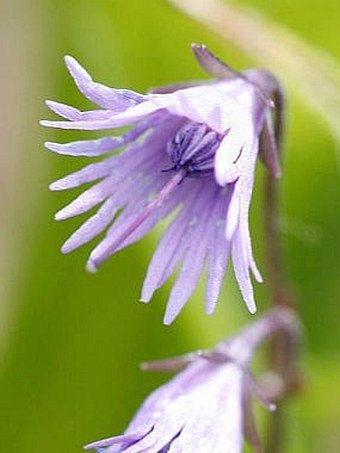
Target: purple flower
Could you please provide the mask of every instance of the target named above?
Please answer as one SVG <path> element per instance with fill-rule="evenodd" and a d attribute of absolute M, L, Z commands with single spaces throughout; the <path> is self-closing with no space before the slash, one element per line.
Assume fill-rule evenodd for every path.
<path fill-rule="evenodd" d="M 221 365 L 199 357 L 196 362 L 192 364 L 168 383 L 158 389 L 148 397 L 135 416 L 124 435 L 89 444 L 86 448 L 96 448 L 100 452 L 102 447 L 107 447 L 106 453 L 121 452 L 135 453 L 144 451 L 153 452 L 213 452 L 229 452 L 236 453 L 241 450 L 243 442 L 243 416 L 242 411 L 243 387 L 242 370 L 231 363 Z"/>
<path fill-rule="evenodd" d="M 166 384 L 153 392 L 144 402 L 128 426 L 124 434 L 89 444 L 86 449 L 95 448 L 102 453 L 138 453 L 142 452 L 155 453 L 169 452 L 226 453 L 237 453 L 242 451 L 244 435 L 258 451 L 260 443 L 253 416 L 251 396 L 253 392 L 269 410 L 275 410 L 275 405 L 270 402 L 256 383 L 248 369 L 256 346 L 274 332 L 284 330 L 292 340 L 298 335 L 298 326 L 294 314 L 285 309 L 277 309 L 251 324 L 229 340 L 222 342 L 210 351 L 193 353 L 182 357 L 158 362 L 152 362 L 143 368 L 166 370 L 181 366 L 187 367 Z"/>
<path fill-rule="evenodd" d="M 204 358 L 197 358 L 197 360 L 169 382 L 158 389 L 147 398 L 135 416 L 124 434 L 88 445 L 86 448 L 96 448 L 100 453 L 105 446 L 105 453 L 114 453 L 118 452 L 135 453 L 146 451 L 150 453 L 167 452 L 193 452 L 236 453 L 242 451 L 243 439 L 243 401 L 244 383 L 242 370 L 230 362 L 222 364 L 211 361 Z"/>
<path fill-rule="evenodd" d="M 249 207 L 253 188 L 255 165 L 258 154 L 260 137 L 263 144 L 263 159 L 277 176 L 279 172 L 271 113 L 273 103 L 270 98 L 277 86 L 275 79 L 265 71 L 253 69 L 238 73 L 220 61 L 203 46 L 192 45 L 199 63 L 217 78 L 211 81 L 186 83 L 159 88 L 145 95 L 128 90 L 109 88 L 93 81 L 87 72 L 71 57 L 65 57 L 66 64 L 79 89 L 86 97 L 100 106 L 99 110 L 83 112 L 73 107 L 51 101 L 46 102 L 49 108 L 69 121 L 42 121 L 43 125 L 56 128 L 94 130 L 114 128 L 134 124 L 133 128 L 119 136 L 106 136 L 99 139 L 79 141 L 63 144 L 47 142 L 45 147 L 60 154 L 93 157 L 104 155 L 125 145 L 121 153 L 109 156 L 51 184 L 51 190 L 64 190 L 92 182 L 96 183 L 55 215 L 60 220 L 81 214 L 100 204 L 99 209 L 63 244 L 62 251 L 68 253 L 106 230 L 106 235 L 91 253 L 87 265 L 88 271 L 94 271 L 108 256 L 145 236 L 158 221 L 175 211 L 175 216 L 159 243 L 150 263 L 143 287 L 141 301 L 148 302 L 155 291 L 169 278 L 180 262 L 181 266 L 168 301 L 164 322 L 169 325 L 178 314 L 192 293 L 206 263 L 207 267 L 206 300 L 206 313 L 212 313 L 217 302 L 229 255 L 231 254 L 236 277 L 244 299 L 251 313 L 256 311 L 250 273 L 250 269 L 258 282 L 263 281 L 253 258 L 248 222 Z"/>

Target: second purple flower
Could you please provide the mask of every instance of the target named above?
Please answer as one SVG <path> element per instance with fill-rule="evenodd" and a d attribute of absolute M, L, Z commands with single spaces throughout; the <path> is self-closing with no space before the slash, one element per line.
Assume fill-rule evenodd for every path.
<path fill-rule="evenodd" d="M 106 136 L 100 139 L 79 141 L 63 144 L 47 142 L 46 147 L 60 154 L 94 157 L 107 154 L 121 146 L 126 146 L 120 154 L 111 155 L 51 184 L 51 190 L 64 190 L 94 181 L 99 181 L 56 214 L 56 219 L 61 220 L 83 213 L 100 204 L 98 211 L 84 223 L 63 245 L 62 252 L 68 253 L 106 230 L 106 235 L 92 251 L 87 264 L 88 270 L 94 271 L 108 256 L 145 236 L 158 221 L 176 210 L 176 215 L 160 241 L 150 263 L 143 287 L 141 301 L 148 302 L 156 289 L 164 283 L 181 263 L 179 272 L 170 294 L 163 323 L 169 324 L 175 319 L 192 293 L 206 263 L 207 267 L 206 298 L 206 313 L 213 313 L 217 301 L 230 253 L 235 273 L 243 298 L 252 314 L 256 309 L 250 274 L 250 269 L 258 282 L 262 280 L 253 257 L 248 223 L 249 207 L 253 188 L 255 165 L 259 150 L 260 139 L 265 161 L 275 175 L 279 176 L 279 169 L 272 117 L 273 104 L 271 97 L 277 88 L 277 82 L 271 74 L 261 70 L 253 69 L 238 73 L 220 61 L 203 46 L 192 45 L 199 63 L 217 78 L 211 81 L 186 83 L 163 87 L 144 95 L 125 89 L 113 89 L 94 82 L 86 71 L 71 57 L 66 57 L 66 64 L 79 89 L 86 97 L 100 106 L 98 110 L 82 112 L 75 108 L 48 100 L 48 107 L 68 121 L 43 121 L 42 125 L 66 129 L 103 130 L 134 124 L 132 129 L 120 136 Z"/>

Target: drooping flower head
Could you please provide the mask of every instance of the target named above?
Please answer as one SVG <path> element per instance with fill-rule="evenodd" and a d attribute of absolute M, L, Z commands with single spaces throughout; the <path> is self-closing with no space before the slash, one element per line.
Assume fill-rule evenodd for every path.
<path fill-rule="evenodd" d="M 164 283 L 181 262 L 179 273 L 169 296 L 164 322 L 169 325 L 181 310 L 193 291 L 206 263 L 207 269 L 206 296 L 206 313 L 212 313 L 216 304 L 230 253 L 236 277 L 244 300 L 252 313 L 256 310 L 250 274 L 250 269 L 258 282 L 262 280 L 253 257 L 248 222 L 249 208 L 253 187 L 255 166 L 261 140 L 263 158 L 275 175 L 279 175 L 279 169 L 272 117 L 275 108 L 271 97 L 279 87 L 273 76 L 265 71 L 252 69 L 240 73 L 233 70 L 219 60 L 203 46 L 192 45 L 200 65 L 217 78 L 211 81 L 178 84 L 160 88 L 144 95 L 129 90 L 109 88 L 93 81 L 87 72 L 71 57 L 65 57 L 66 64 L 80 91 L 89 99 L 101 107 L 97 110 L 83 112 L 73 107 L 52 101 L 47 102 L 48 107 L 68 121 L 42 121 L 43 125 L 56 128 L 92 130 L 110 129 L 133 124 L 131 129 L 119 136 L 105 136 L 99 139 L 79 141 L 63 144 L 47 142 L 45 147 L 60 154 L 91 157 L 109 154 L 102 161 L 93 163 L 51 184 L 51 190 L 64 190 L 92 182 L 96 183 L 55 215 L 60 220 L 78 215 L 100 204 L 98 211 L 83 224 L 63 245 L 62 252 L 68 253 L 106 230 L 106 234 L 89 256 L 87 270 L 94 271 L 109 256 L 146 235 L 159 220 L 176 210 L 176 215 L 160 241 L 150 263 L 143 287 L 141 301 L 148 302 L 156 289 Z M 123 151 L 112 156 L 112 151 L 123 146 Z"/>
<path fill-rule="evenodd" d="M 113 437 L 87 445 L 85 449 L 96 448 L 99 453 L 161 453 L 190 452 L 205 453 L 237 453 L 242 451 L 244 435 L 257 450 L 259 450 L 260 442 L 253 416 L 251 394 L 255 394 L 268 409 L 275 410 L 275 405 L 269 402 L 265 393 L 256 383 L 249 369 L 249 363 L 258 344 L 274 332 L 281 330 L 287 331 L 289 338 L 294 339 L 298 337 L 298 326 L 294 315 L 286 309 L 277 309 L 251 324 L 235 336 L 219 344 L 212 350 L 189 354 L 179 358 L 150 363 L 144 368 L 166 370 L 181 366 L 186 368 L 165 384 L 153 392 L 144 402 L 130 423 L 123 435 Z"/>

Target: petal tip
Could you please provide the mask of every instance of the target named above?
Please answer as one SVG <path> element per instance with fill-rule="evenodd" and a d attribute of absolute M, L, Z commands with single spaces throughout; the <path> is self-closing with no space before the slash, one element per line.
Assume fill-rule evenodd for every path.
<path fill-rule="evenodd" d="M 71 217 L 78 215 L 78 214 L 73 212 L 71 208 L 70 210 L 69 207 L 71 205 L 67 205 L 56 213 L 54 216 L 54 218 L 56 221 L 60 221 L 65 220 Z M 55 184 L 59 183 L 57 182 L 59 181 L 55 181 Z"/>
<path fill-rule="evenodd" d="M 175 317 L 171 315 L 167 313 L 166 313 L 163 318 L 163 324 L 166 326 L 170 326 L 175 318 L 173 318 Z"/>
<path fill-rule="evenodd" d="M 53 145 L 53 142 L 45 141 L 43 145 L 44 145 L 44 147 L 50 150 Z"/>
<path fill-rule="evenodd" d="M 205 311 L 208 316 L 212 316 L 215 310 L 216 306 L 216 304 L 213 305 L 213 306 L 206 308 L 206 310 Z"/>
<path fill-rule="evenodd" d="M 51 109 L 53 108 L 53 107 L 56 103 L 56 102 L 52 100 L 46 99 L 45 102 L 46 106 Z"/>
<path fill-rule="evenodd" d="M 53 123 L 54 125 L 53 121 L 47 120 L 40 120 L 40 125 L 44 127 L 54 127 L 54 126 Z"/>
<path fill-rule="evenodd" d="M 53 182 L 48 186 L 49 190 L 53 191 L 57 191 L 61 189 L 59 188 L 58 183 L 57 185 L 55 180 L 54 182 Z M 57 215 L 56 213 L 55 218 Z"/>
<path fill-rule="evenodd" d="M 95 262 L 91 259 L 89 259 L 86 265 L 86 271 L 92 274 L 97 272 L 98 270 L 98 268 Z"/>
<path fill-rule="evenodd" d="M 171 310 L 166 309 L 165 316 L 164 314 L 163 320 L 163 324 L 167 326 L 170 326 L 174 321 L 177 317 L 180 311 L 174 311 L 173 309 Z"/>
<path fill-rule="evenodd" d="M 144 304 L 145 304 L 149 303 L 150 299 L 151 298 L 147 298 L 142 296 L 139 300 L 139 302 L 143 303 Z"/>
<path fill-rule="evenodd" d="M 65 55 L 64 58 L 64 60 L 66 64 L 67 65 L 74 62 L 75 61 L 77 60 L 73 59 L 75 58 L 69 55 Z"/>
<path fill-rule="evenodd" d="M 81 84 L 85 82 L 89 82 L 92 80 L 90 75 L 88 73 L 82 66 L 74 57 L 67 55 L 64 58 L 65 63 L 70 74 L 79 88 L 79 84 Z"/>
<path fill-rule="evenodd" d="M 80 65 L 77 60 L 73 57 L 69 55 L 65 55 L 64 58 L 65 63 L 70 73 L 72 73 L 72 72 L 75 68 L 80 66 Z"/>
<path fill-rule="evenodd" d="M 255 304 L 256 303 L 247 303 L 247 307 L 249 312 L 253 315 L 256 314 L 257 310 L 257 308 Z"/>
<path fill-rule="evenodd" d="M 62 254 L 68 254 L 71 250 L 69 248 L 67 242 L 69 241 L 67 241 L 62 245 L 61 249 L 60 249 Z"/>
<path fill-rule="evenodd" d="M 44 143 L 44 147 L 50 151 L 60 154 L 62 154 L 61 149 L 62 149 L 62 145 L 58 143 L 47 141 L 45 142 Z"/>

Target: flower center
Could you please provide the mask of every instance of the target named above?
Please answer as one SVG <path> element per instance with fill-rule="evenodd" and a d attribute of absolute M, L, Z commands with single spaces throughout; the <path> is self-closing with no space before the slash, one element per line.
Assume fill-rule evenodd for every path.
<path fill-rule="evenodd" d="M 176 135 L 167 144 L 167 152 L 172 163 L 172 167 L 162 171 L 177 171 L 181 169 L 185 170 L 187 176 L 204 176 L 212 173 L 214 165 L 214 159 L 215 153 L 221 141 L 222 137 L 217 133 L 209 129 L 207 125 L 193 122 L 188 122 L 180 128 Z"/>
<path fill-rule="evenodd" d="M 177 188 L 187 176 L 198 177 L 213 174 L 214 160 L 215 153 L 222 139 L 221 135 L 211 130 L 204 124 L 189 122 L 180 128 L 174 137 L 167 144 L 167 152 L 172 163 L 172 167 L 162 171 L 175 173 L 150 203 L 144 207 L 109 246 L 105 251 L 94 260 L 89 260 L 87 266 L 88 271 L 94 272 L 105 257 L 111 254 L 124 243 L 137 228 L 146 221 L 151 214 L 162 205 L 165 201 Z"/>

